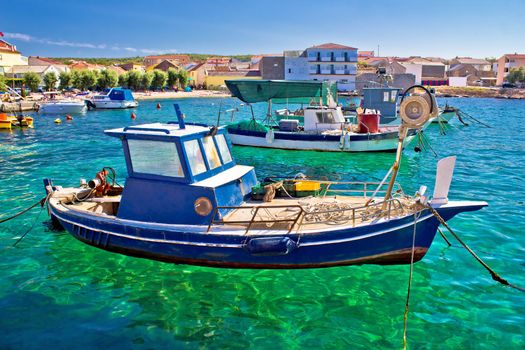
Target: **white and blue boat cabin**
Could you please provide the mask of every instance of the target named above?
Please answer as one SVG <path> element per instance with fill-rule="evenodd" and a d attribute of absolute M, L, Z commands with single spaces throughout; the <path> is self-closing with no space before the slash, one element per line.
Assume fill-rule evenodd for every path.
<path fill-rule="evenodd" d="M 133 108 L 138 106 L 138 103 L 135 99 L 133 95 L 131 90 L 122 88 L 112 88 L 105 91 L 107 93 L 99 95 L 95 95 L 89 102 L 90 107 L 105 109 L 116 109 Z"/>
<path fill-rule="evenodd" d="M 185 125 L 181 118 L 181 123 L 162 124 L 158 123 L 108 130 L 106 134 L 122 139 L 128 173 L 128 177 L 120 202 L 117 217 L 124 219 L 171 224 L 185 224 L 196 225 L 209 223 L 214 207 L 240 206 L 250 194 L 252 187 L 258 183 L 252 166 L 236 165 L 231 154 L 229 142 L 223 128 L 215 129 L 199 125 Z M 227 213 L 226 209 L 217 215 Z"/>

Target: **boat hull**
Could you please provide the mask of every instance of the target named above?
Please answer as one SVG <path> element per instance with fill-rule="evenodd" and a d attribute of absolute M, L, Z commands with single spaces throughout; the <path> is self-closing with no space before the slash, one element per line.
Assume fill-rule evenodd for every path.
<path fill-rule="evenodd" d="M 456 111 L 454 110 L 452 111 L 445 111 L 439 114 L 436 118 L 432 120 L 432 123 L 447 123 L 456 115 Z"/>
<path fill-rule="evenodd" d="M 71 114 L 84 113 L 87 111 L 87 107 L 83 102 L 78 104 L 42 104 L 39 108 L 39 113 L 54 114 Z"/>
<path fill-rule="evenodd" d="M 410 263 L 412 251 L 415 217 L 411 215 L 397 219 L 358 227 L 345 227 L 299 235 L 295 233 L 287 234 L 276 231 L 254 231 L 247 235 L 243 231 L 231 232 L 223 230 L 207 232 L 207 227 L 147 223 L 100 216 L 69 210 L 60 210 L 51 203 L 50 208 L 52 217 L 60 222 L 63 227 L 76 238 L 90 245 L 109 251 L 137 257 L 175 263 L 217 267 L 269 269 L 290 269 L 326 267 L 348 265 L 373 264 L 389 265 Z M 417 220 L 414 256 L 414 261 L 418 261 L 424 257 L 434 238 L 439 223 L 428 210 L 423 210 Z M 447 206 L 437 209 L 446 220 L 463 211 L 476 210 L 487 204 L 480 202 L 467 206 Z"/>
<path fill-rule="evenodd" d="M 121 109 L 134 108 L 138 106 L 138 102 L 136 101 L 125 101 L 127 100 L 119 101 L 102 101 L 94 100 L 92 101 L 96 109 Z"/>
<path fill-rule="evenodd" d="M 229 129 L 229 134 L 232 144 L 236 145 L 293 150 L 307 150 L 337 152 L 392 152 L 396 151 L 398 142 L 398 132 L 392 132 L 377 134 L 354 134 L 350 136 L 350 141 L 342 145 L 340 136 L 332 135 L 322 135 L 293 133 L 275 132 L 273 142 L 268 142 L 265 132 Z M 411 132 L 409 136 L 405 139 L 405 145 L 411 142 L 415 136 L 415 132 Z"/>

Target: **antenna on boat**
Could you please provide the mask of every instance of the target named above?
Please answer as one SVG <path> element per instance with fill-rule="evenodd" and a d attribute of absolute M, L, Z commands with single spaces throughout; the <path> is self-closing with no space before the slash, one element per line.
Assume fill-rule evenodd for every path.
<path fill-rule="evenodd" d="M 437 116 L 438 112 L 437 103 L 434 96 L 424 87 L 420 85 L 415 85 L 406 89 L 401 100 L 399 111 L 401 118 L 401 124 L 399 128 L 399 135 L 395 161 L 391 169 L 392 173 L 384 199 L 382 209 L 385 210 L 387 205 L 387 201 L 392 197 L 391 193 L 394 186 L 400 165 L 402 154 L 404 141 L 408 133 L 409 129 L 420 129 L 433 117 Z M 426 93 L 422 95 L 414 94 L 409 95 L 409 91 L 417 88 L 421 88 Z"/>
<path fill-rule="evenodd" d="M 221 113 L 222 107 L 222 99 L 220 102 L 218 114 L 216 126 L 218 129 L 220 122 Z"/>

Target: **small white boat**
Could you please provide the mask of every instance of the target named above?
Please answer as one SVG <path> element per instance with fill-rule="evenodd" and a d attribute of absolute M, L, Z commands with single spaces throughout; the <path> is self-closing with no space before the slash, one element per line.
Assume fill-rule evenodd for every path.
<path fill-rule="evenodd" d="M 375 152 L 396 151 L 398 144 L 399 125 L 380 125 L 381 112 L 369 109 L 361 110 L 356 117 L 355 121 L 351 121 L 344 116 L 342 109 L 332 97 L 336 95 L 331 91 L 335 86 L 328 82 L 305 81 L 241 80 L 227 80 L 226 84 L 234 96 L 246 103 L 268 102 L 268 112 L 266 120 L 262 123 L 257 122 L 252 114 L 252 120 L 233 123 L 227 126 L 231 141 L 235 145 L 282 149 L 340 152 Z M 318 100 L 319 102 L 302 109 L 300 113 L 291 114 L 282 109 L 277 112 L 277 123 L 271 115 L 271 104 L 273 99 L 284 99 L 295 102 L 299 99 Z M 410 129 L 404 140 L 405 146 L 415 138 L 416 130 Z M 421 127 L 425 128 L 428 124 Z"/>
<path fill-rule="evenodd" d="M 106 95 L 97 95 L 93 96 L 89 102 L 94 108 L 101 109 L 117 109 L 134 108 L 138 106 L 138 102 L 134 98 L 132 93 L 130 89 L 116 88 L 111 88 Z"/>
<path fill-rule="evenodd" d="M 84 113 L 88 110 L 86 104 L 84 101 L 74 100 L 58 100 L 56 101 L 52 101 L 44 102 L 39 104 L 38 112 L 42 113 L 53 114 L 68 114 Z"/>

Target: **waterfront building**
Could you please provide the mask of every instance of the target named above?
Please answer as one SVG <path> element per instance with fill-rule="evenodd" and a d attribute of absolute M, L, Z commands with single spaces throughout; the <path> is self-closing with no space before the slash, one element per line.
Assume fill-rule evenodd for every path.
<path fill-rule="evenodd" d="M 478 71 L 491 71 L 492 67 L 491 63 L 484 59 L 479 59 L 467 57 L 458 57 L 456 58 L 451 60 L 450 63 L 450 67 L 451 69 L 459 65 L 468 65 L 473 67 Z"/>
<path fill-rule="evenodd" d="M 284 71 L 285 59 L 283 55 L 268 56 L 266 55 L 261 58 L 262 59 L 258 62 L 257 66 L 261 73 L 262 79 L 273 80 L 281 80 L 285 79 Z"/>
<path fill-rule="evenodd" d="M 173 63 L 179 66 L 185 65 L 191 62 L 189 55 L 183 54 L 164 54 L 162 55 L 153 55 L 144 57 L 143 63 L 145 67 L 147 67 L 158 64 L 165 60 L 171 61 Z"/>
<path fill-rule="evenodd" d="M 244 79 L 249 79 L 260 80 L 261 78 L 260 71 L 256 70 L 246 70 L 242 71 L 230 70 L 208 70 L 205 79 L 205 84 L 208 89 L 213 88 L 226 88 L 225 80 Z"/>
<path fill-rule="evenodd" d="M 120 64 L 119 66 L 126 71 L 130 71 L 135 70 L 135 71 L 144 72 L 145 70 L 145 69 L 144 65 L 140 64 L 132 63 L 126 63 L 124 64 Z"/>
<path fill-rule="evenodd" d="M 9 69 L 16 65 L 28 65 L 28 57 L 22 56 L 20 52 L 16 49 L 16 46 L 9 43 L 5 41 L 0 39 L 0 74 L 4 74 Z"/>
<path fill-rule="evenodd" d="M 520 54 L 514 53 L 516 54 L 506 54 L 500 57 L 497 62 L 497 74 L 496 85 L 502 85 L 505 81 L 505 79 L 509 72 L 513 68 L 519 68 L 525 66 L 525 54 Z"/>
<path fill-rule="evenodd" d="M 340 91 L 349 91 L 355 89 L 355 78 L 357 74 L 357 48 L 331 43 L 319 45 L 313 46 L 301 51 L 284 51 L 284 75 L 286 80 L 303 80 L 336 81 Z"/>
<path fill-rule="evenodd" d="M 201 63 L 197 64 L 193 64 L 185 69 L 188 71 L 189 85 L 190 85 L 194 87 L 202 86 L 205 84 L 207 71 L 205 65 L 205 63 Z"/>

